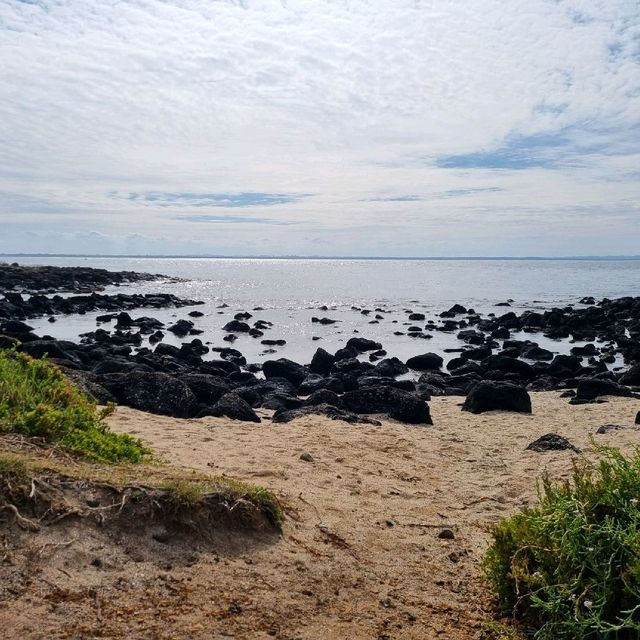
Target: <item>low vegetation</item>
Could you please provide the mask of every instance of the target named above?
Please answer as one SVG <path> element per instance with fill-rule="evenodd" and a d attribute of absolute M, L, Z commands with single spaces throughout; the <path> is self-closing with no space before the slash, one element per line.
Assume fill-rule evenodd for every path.
<path fill-rule="evenodd" d="M 0 350 L 0 432 L 16 432 L 31 436 L 38 436 L 70 452 L 93 460 L 105 462 L 126 462 L 139 463 L 148 453 L 140 441 L 126 434 L 114 434 L 104 423 L 104 419 L 114 407 L 99 410 L 96 405 L 70 384 L 59 369 L 45 359 L 34 359 L 27 355 L 10 350 Z"/>
<path fill-rule="evenodd" d="M 121 513 L 126 504 L 147 503 L 154 513 L 176 518 L 186 527 L 198 524 L 194 514 L 211 514 L 214 520 L 233 521 L 236 526 L 254 528 L 261 519 L 277 530 L 281 528 L 283 517 L 281 505 L 275 496 L 263 487 L 220 476 L 178 469 L 156 464 L 103 464 L 67 457 L 55 449 L 35 447 L 32 442 L 12 442 L 0 437 L 0 512 L 8 507 L 23 525 L 26 519 L 21 515 L 22 509 L 33 510 L 33 503 L 46 487 L 61 486 L 67 491 L 76 484 L 84 495 L 92 485 L 98 491 L 107 489 L 118 498 L 113 503 L 117 514 Z M 46 518 L 52 516 L 57 522 L 65 507 L 60 505 L 54 509 L 47 497 L 47 507 L 37 524 L 47 524 Z M 70 515 L 78 515 L 77 505 L 69 509 Z M 205 520 L 203 525 L 216 524 Z M 255 514 L 261 514 L 257 521 Z"/>
<path fill-rule="evenodd" d="M 558 484 L 545 479 L 539 487 L 539 507 L 526 509 L 498 523 L 492 530 L 492 542 L 484 561 L 485 574 L 501 605 L 523 624 L 536 640 L 629 640 L 640 638 L 640 450 L 628 458 L 615 449 L 599 448 L 602 459 L 596 467 L 583 462 L 575 465 L 571 482 Z"/>

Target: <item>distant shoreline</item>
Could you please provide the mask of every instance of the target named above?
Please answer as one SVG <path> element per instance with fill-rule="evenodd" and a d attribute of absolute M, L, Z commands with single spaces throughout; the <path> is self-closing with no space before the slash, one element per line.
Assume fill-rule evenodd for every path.
<path fill-rule="evenodd" d="M 163 255 L 159 254 L 60 254 L 38 253 L 16 253 L 8 254 L 0 253 L 0 258 L 89 258 L 112 259 L 199 259 L 242 260 L 252 259 L 261 260 L 332 260 L 339 261 L 343 260 L 360 261 L 635 261 L 640 260 L 640 255 L 628 256 L 559 256 L 555 257 L 535 256 L 456 256 L 440 257 L 394 256 L 390 257 L 378 256 L 309 256 L 287 255 L 280 256 L 264 255 L 242 255 L 172 254 Z"/>

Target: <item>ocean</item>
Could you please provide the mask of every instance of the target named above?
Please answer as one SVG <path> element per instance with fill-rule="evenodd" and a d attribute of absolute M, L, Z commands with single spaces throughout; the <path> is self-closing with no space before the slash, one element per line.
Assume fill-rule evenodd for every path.
<path fill-rule="evenodd" d="M 161 258 L 22 257 L 3 260 L 25 264 L 48 264 L 60 266 L 89 266 L 115 270 L 145 271 L 183 278 L 185 282 L 146 282 L 124 287 L 111 287 L 106 292 L 170 292 L 183 297 L 203 300 L 205 305 L 197 308 L 206 314 L 195 320 L 196 327 L 205 331 L 199 337 L 212 346 L 237 348 L 251 363 L 270 358 L 285 357 L 308 363 L 318 345 L 332 352 L 344 345 L 349 338 L 357 335 L 381 342 L 389 355 L 405 358 L 431 350 L 448 358 L 444 350 L 462 346 L 453 333 L 434 331 L 431 339 L 412 338 L 395 332 L 405 333 L 409 325 L 422 324 L 408 321 L 408 312 L 421 312 L 437 322 L 439 313 L 457 303 L 484 314 L 577 305 L 584 295 L 597 298 L 640 295 L 640 260 L 630 259 L 561 260 L 457 259 L 447 260 L 341 259 Z M 81 333 L 94 330 L 96 314 L 72 315 L 51 324 L 44 318 L 30 321 L 36 332 L 62 339 L 77 340 Z M 259 340 L 242 334 L 233 345 L 223 341 L 222 327 L 239 311 L 249 311 L 253 316 L 250 322 L 265 320 L 274 324 Z M 557 353 L 568 353 L 572 342 L 545 339 L 541 334 L 513 334 L 514 338 L 530 339 Z M 151 315 L 165 322 L 187 317 L 189 308 L 156 310 L 142 309 L 132 316 Z M 266 338 L 287 340 L 283 347 L 267 347 L 259 341 Z M 321 325 L 310 320 L 314 317 L 338 320 L 334 325 Z M 167 332 L 165 342 L 180 344 L 180 340 Z M 508 300 L 511 307 L 495 306 Z"/>

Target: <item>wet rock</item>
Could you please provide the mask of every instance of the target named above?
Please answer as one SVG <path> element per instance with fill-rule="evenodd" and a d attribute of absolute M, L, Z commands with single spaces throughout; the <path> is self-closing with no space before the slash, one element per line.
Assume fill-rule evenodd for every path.
<path fill-rule="evenodd" d="M 228 332 L 239 333 L 247 333 L 252 329 L 247 323 L 234 319 L 223 326 L 223 330 Z"/>
<path fill-rule="evenodd" d="M 183 319 L 179 319 L 174 325 L 170 326 L 167 330 L 173 333 L 179 337 L 183 337 L 189 334 L 194 326 L 193 322 Z"/>
<path fill-rule="evenodd" d="M 406 363 L 406 366 L 411 369 L 421 371 L 441 369 L 443 362 L 443 358 L 435 353 L 426 353 L 424 354 L 418 355 L 408 359 Z"/>
<path fill-rule="evenodd" d="M 335 362 L 335 356 L 331 354 L 322 348 L 318 348 L 312 358 L 309 368 L 311 372 L 323 375 L 327 375 L 331 370 Z"/>
<path fill-rule="evenodd" d="M 355 337 L 348 340 L 346 347 L 359 353 L 378 350 L 382 348 L 382 346 L 380 343 L 364 338 L 359 337 Z"/>
<path fill-rule="evenodd" d="M 314 317 L 312 317 L 311 321 L 313 322 L 311 323 L 318 323 L 322 325 L 329 325 L 337 323 L 339 321 L 325 317 L 320 318 Z"/>
<path fill-rule="evenodd" d="M 565 438 L 555 433 L 549 433 L 542 436 L 527 446 L 525 450 L 540 452 L 570 450 L 580 454 L 580 450 L 576 447 Z"/>
<path fill-rule="evenodd" d="M 461 410 L 473 413 L 480 413 L 493 410 L 531 413 L 531 400 L 529 394 L 523 387 L 507 382 L 482 381 L 473 387 L 467 396 Z"/>
<path fill-rule="evenodd" d="M 283 378 L 297 386 L 303 382 L 308 373 L 307 369 L 301 365 L 295 362 L 285 358 L 281 358 L 277 360 L 268 360 L 263 363 L 263 373 L 267 379 L 274 378 Z"/>

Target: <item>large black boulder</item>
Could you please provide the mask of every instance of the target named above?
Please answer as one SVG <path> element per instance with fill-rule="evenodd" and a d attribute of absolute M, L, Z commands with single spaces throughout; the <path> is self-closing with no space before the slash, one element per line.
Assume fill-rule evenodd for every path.
<path fill-rule="evenodd" d="M 73 342 L 52 340 L 39 339 L 27 342 L 21 344 L 21 350 L 35 358 L 42 358 L 46 356 L 52 358 L 59 360 L 68 360 L 78 362 L 76 355 L 72 352 L 79 347 Z"/>
<path fill-rule="evenodd" d="M 630 397 L 632 394 L 631 390 L 624 386 L 608 380 L 597 378 L 587 378 L 579 380 L 576 392 L 576 398 L 580 400 L 592 400 L 601 396 L 617 396 Z"/>
<path fill-rule="evenodd" d="M 208 405 L 214 405 L 220 398 L 231 390 L 228 384 L 220 377 L 204 374 L 197 374 L 187 374 L 180 376 L 180 380 L 188 386 L 200 403 Z"/>
<path fill-rule="evenodd" d="M 354 337 L 349 339 L 347 343 L 347 348 L 355 350 L 359 353 L 369 351 L 373 351 L 377 350 L 382 349 L 382 345 L 379 343 L 372 340 L 360 337 Z"/>
<path fill-rule="evenodd" d="M 375 366 L 375 372 L 382 376 L 393 377 L 407 373 L 409 370 L 407 366 L 400 360 L 396 357 L 380 360 Z"/>
<path fill-rule="evenodd" d="M 192 417 L 197 411 L 198 403 L 194 394 L 185 383 L 164 373 L 154 373 L 134 371 L 124 375 L 121 402 L 126 405 L 147 412 L 182 418 Z"/>
<path fill-rule="evenodd" d="M 461 409 L 475 414 L 495 410 L 528 413 L 532 413 L 531 400 L 529 394 L 523 387 L 511 383 L 503 382 L 481 381 L 471 389 Z"/>
<path fill-rule="evenodd" d="M 253 422 L 258 423 L 262 421 L 249 404 L 236 393 L 231 392 L 226 394 L 220 398 L 216 404 L 204 411 L 201 415 L 224 416 L 234 420 Z"/>
<path fill-rule="evenodd" d="M 284 378 L 296 386 L 300 385 L 307 376 L 308 372 L 305 367 L 295 362 L 285 358 L 281 358 L 277 360 L 268 360 L 263 363 L 263 374 L 267 379 L 276 378 Z"/>
<path fill-rule="evenodd" d="M 619 382 L 622 384 L 636 386 L 640 386 L 640 364 L 636 364 L 627 371 L 620 377 Z"/>
<path fill-rule="evenodd" d="M 347 409 L 356 413 L 366 414 L 379 413 L 387 413 L 390 417 L 399 421 L 411 424 L 432 424 L 429 408 L 428 404 L 411 393 L 388 386 L 375 386 L 346 392 L 342 397 L 343 403 Z"/>
<path fill-rule="evenodd" d="M 427 353 L 418 355 L 408 359 L 406 364 L 410 369 L 422 371 L 432 370 L 436 370 L 441 368 L 443 364 L 443 358 L 435 353 Z"/>
<path fill-rule="evenodd" d="M 320 389 L 314 392 L 302 403 L 306 406 L 312 406 L 322 404 L 328 404 L 340 408 L 344 408 L 344 405 L 340 396 L 336 393 L 328 389 Z"/>
<path fill-rule="evenodd" d="M 318 348 L 313 357 L 309 366 L 310 371 L 317 374 L 326 375 L 330 372 L 335 361 L 335 356 L 322 348 Z"/>
<path fill-rule="evenodd" d="M 492 355 L 481 361 L 481 366 L 488 371 L 498 371 L 504 373 L 511 373 L 516 374 L 523 378 L 528 379 L 534 377 L 535 371 L 531 365 L 523 361 L 502 355 Z"/>

